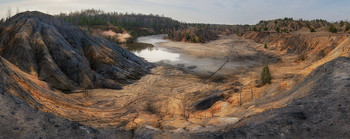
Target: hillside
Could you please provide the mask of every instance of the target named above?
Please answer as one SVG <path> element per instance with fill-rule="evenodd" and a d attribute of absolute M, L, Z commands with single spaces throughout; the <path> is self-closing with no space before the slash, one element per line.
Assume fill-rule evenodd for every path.
<path fill-rule="evenodd" d="M 123 49 L 119 46 L 104 39 L 91 37 L 78 28 L 59 19 L 48 15 L 37 12 L 26 12 L 15 15 L 0 26 L 0 55 L 27 73 L 37 77 L 41 80 L 49 83 L 55 88 L 65 91 L 69 91 L 78 89 L 95 88 L 109 88 L 120 89 L 122 85 L 138 79 L 147 73 L 147 63 L 130 52 Z"/>
<path fill-rule="evenodd" d="M 286 137 L 295 138 L 303 137 L 310 138 L 334 137 L 339 138 L 349 137 L 350 124 L 350 120 L 347 118 L 350 112 L 350 104 L 349 79 L 350 75 L 348 71 L 350 67 L 350 58 L 344 57 L 339 57 L 317 68 L 298 85 L 289 91 L 289 95 L 295 94 L 295 93 L 307 95 L 307 96 L 294 100 L 293 102 L 281 108 L 268 110 L 259 114 L 248 117 L 240 123 L 237 128 L 233 128 L 226 132 L 218 132 L 206 134 L 191 135 L 198 138 L 202 137 L 211 138 L 219 137 L 230 138 L 256 138 L 282 138 Z"/>

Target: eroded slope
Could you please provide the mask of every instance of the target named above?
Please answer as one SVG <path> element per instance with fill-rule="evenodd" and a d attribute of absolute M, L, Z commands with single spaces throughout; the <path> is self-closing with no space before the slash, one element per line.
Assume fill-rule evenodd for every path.
<path fill-rule="evenodd" d="M 292 137 L 326 137 L 324 136 L 333 137 L 349 137 L 350 125 L 349 115 L 350 113 L 350 94 L 349 89 L 350 85 L 350 75 L 348 71 L 350 68 L 350 58 L 343 57 L 339 57 L 317 68 L 302 82 L 300 84 L 290 91 L 290 93 L 296 93 L 307 96 L 293 101 L 293 102 L 285 107 L 278 109 L 273 109 L 251 117 L 246 119 L 242 124 L 246 125 L 232 130 L 226 136 L 268 136 L 281 137 L 285 136 Z M 304 89 L 306 88 L 312 88 L 310 89 Z"/>
<path fill-rule="evenodd" d="M 119 46 L 104 39 L 100 38 L 93 38 L 89 36 L 77 27 L 63 21 L 55 17 L 38 12 L 25 12 L 16 15 L 5 22 L 0 28 L 0 55 L 14 64 L 22 70 L 47 82 L 55 88 L 67 91 L 78 89 L 97 88 L 106 88 L 121 89 L 121 84 L 130 83 L 134 80 L 138 79 L 147 72 L 147 64 L 142 60 L 130 52 L 123 49 Z"/>

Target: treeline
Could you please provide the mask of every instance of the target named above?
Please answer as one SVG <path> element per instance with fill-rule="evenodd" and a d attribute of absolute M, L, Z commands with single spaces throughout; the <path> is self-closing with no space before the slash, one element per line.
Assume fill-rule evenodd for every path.
<path fill-rule="evenodd" d="M 158 15 L 149 14 L 149 15 L 142 14 L 128 13 L 109 12 L 105 12 L 101 10 L 91 9 L 84 10 L 68 13 L 69 14 L 63 13 L 59 14 L 58 16 L 66 21 L 78 26 L 108 26 L 112 25 L 114 26 L 118 26 L 122 28 L 130 29 L 143 27 L 144 28 L 152 28 L 155 32 L 160 33 L 166 32 L 174 27 L 178 28 L 181 24 L 181 23 L 177 21 L 170 18 Z"/>
<path fill-rule="evenodd" d="M 310 31 L 310 32 L 323 31 L 329 31 L 335 33 L 341 31 L 347 32 L 350 28 L 349 27 L 349 22 L 345 21 L 334 22 L 332 23 L 322 19 L 308 20 L 298 19 L 296 20 L 292 18 L 284 17 L 286 18 L 282 18 L 273 20 L 262 20 L 258 23 L 257 24 L 250 27 L 250 30 L 255 31 L 259 31 L 259 32 L 263 31 L 272 32 L 286 32 L 286 33 L 294 31 L 298 31 L 302 29 L 306 29 Z"/>
<path fill-rule="evenodd" d="M 90 30 L 94 28 L 106 28 L 106 25 L 115 30 L 125 30 L 135 38 L 140 36 L 154 34 L 168 34 L 169 38 L 178 41 L 198 42 L 206 42 L 212 40 L 217 39 L 217 35 L 227 35 L 236 32 L 242 28 L 240 25 L 225 25 L 205 24 L 201 24 L 183 23 L 164 16 L 150 14 L 148 15 L 143 14 L 127 13 L 109 12 L 105 12 L 101 10 L 91 9 L 67 13 L 62 13 L 57 16 L 66 21 L 78 26 L 83 26 L 86 30 Z M 249 28 L 246 25 L 245 28 Z M 145 30 L 147 31 L 145 34 Z"/>
<path fill-rule="evenodd" d="M 202 43 L 218 39 L 218 35 L 228 35 L 236 33 L 240 33 L 243 32 L 249 28 L 249 25 L 226 25 L 206 24 L 185 24 L 185 28 L 181 28 L 177 30 L 174 29 L 172 32 L 168 33 L 168 37 L 172 40 L 177 41 L 189 42 L 196 43 Z"/>
<path fill-rule="evenodd" d="M 55 16 L 58 17 L 72 24 L 80 27 L 87 32 L 94 35 L 99 35 L 117 43 L 121 43 L 116 36 L 104 36 L 102 32 L 111 30 L 116 33 L 124 33 L 126 32 L 132 36 L 126 40 L 127 43 L 132 42 L 138 37 L 147 35 L 158 34 L 168 34 L 169 39 L 177 41 L 181 41 L 199 43 L 208 42 L 208 41 L 217 39 L 219 35 L 227 35 L 235 33 L 239 35 L 245 31 L 249 29 L 249 25 L 224 25 L 212 24 L 190 23 L 185 23 L 174 20 L 168 17 L 161 16 L 156 14 L 144 14 L 126 13 L 110 12 L 106 12 L 102 10 L 92 9 L 88 9 L 84 10 L 67 13 L 62 13 Z M 9 17 L 11 16 L 10 8 L 8 11 Z M 1 19 L 0 24 L 5 21 L 5 19 Z"/>

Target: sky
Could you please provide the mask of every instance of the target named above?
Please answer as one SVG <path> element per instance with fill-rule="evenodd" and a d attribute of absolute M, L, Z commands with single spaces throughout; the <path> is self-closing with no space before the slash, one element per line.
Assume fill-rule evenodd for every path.
<path fill-rule="evenodd" d="M 29 10 L 34 11 L 35 10 L 50 14 L 57 14 L 63 12 L 67 13 L 73 11 L 85 9 L 100 9 L 108 12 L 111 11 L 121 12 L 150 14 L 150 13 L 162 15 L 184 22 L 191 23 L 233 24 L 256 24 L 261 20 L 265 20 L 288 17 L 292 17 L 295 19 L 325 19 L 329 21 L 350 20 L 350 0 L 0 0 L 0 17 L 6 17 L 9 7 L 12 11 L 12 14 L 15 14 L 17 10 L 21 12 Z"/>

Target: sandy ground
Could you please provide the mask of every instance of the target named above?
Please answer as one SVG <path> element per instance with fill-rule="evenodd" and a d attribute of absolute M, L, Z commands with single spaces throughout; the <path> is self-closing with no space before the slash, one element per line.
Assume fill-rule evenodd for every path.
<path fill-rule="evenodd" d="M 101 34 L 104 36 L 112 37 L 116 37 L 118 41 L 118 42 L 122 43 L 126 43 L 128 41 L 126 40 L 132 37 L 129 33 L 125 32 L 121 33 L 117 33 L 111 30 L 107 30 L 109 31 L 103 31 Z"/>

